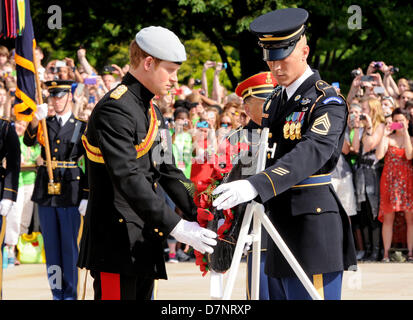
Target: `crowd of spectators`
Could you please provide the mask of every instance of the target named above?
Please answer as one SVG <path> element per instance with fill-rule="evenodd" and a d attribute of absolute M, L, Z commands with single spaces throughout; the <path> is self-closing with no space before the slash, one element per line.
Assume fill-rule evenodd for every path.
<path fill-rule="evenodd" d="M 347 96 L 349 108 L 348 125 L 341 158 L 334 173 L 337 179 L 334 185 L 351 219 L 359 260 L 370 261 L 413 261 L 413 174 L 412 155 L 413 81 L 400 77 L 397 82 L 393 79 L 398 73 L 398 69 L 381 61 L 373 61 L 368 65 L 365 75 L 361 67 L 351 72 L 354 78 Z"/>
<path fill-rule="evenodd" d="M 352 71 L 353 79 L 349 92 L 345 94 L 349 108 L 348 124 L 341 157 L 333 174 L 333 184 L 351 220 L 359 260 L 370 261 L 390 261 L 395 250 L 406 252 L 405 260 L 413 261 L 413 173 L 412 156 L 413 82 L 399 76 L 398 69 L 383 62 L 370 62 L 365 74 L 361 68 Z M 163 114 L 165 123 L 171 134 L 176 164 L 196 186 L 203 169 L 196 165 L 201 164 L 205 158 L 223 151 L 222 143 L 229 134 L 246 125 L 250 120 L 246 112 L 241 98 L 227 90 L 220 82 L 220 73 L 225 71 L 225 64 L 213 61 L 205 61 L 201 79 L 190 78 L 184 83 L 177 83 L 167 96 L 155 96 L 153 100 Z M 77 51 L 77 60 L 68 57 L 62 60 L 52 60 L 44 64 L 42 48 L 37 47 L 35 51 L 44 100 L 47 101 L 48 93 L 45 81 L 57 79 L 76 81 L 72 87 L 74 107 L 72 111 L 77 118 L 87 121 L 95 105 L 108 91 L 117 86 L 129 69 L 128 65 L 121 67 L 115 64 L 109 64 L 99 71 L 89 64 L 85 48 Z M 32 168 L 22 171 L 19 195 L 13 215 L 19 217 L 8 227 L 10 235 L 26 233 L 34 209 L 29 197 L 32 191 L 36 164 L 41 163 L 39 148 L 28 148 L 22 143 L 22 168 Z M 13 53 L 0 45 L 0 116 L 13 119 L 13 106 L 16 87 L 16 74 Z M 191 248 L 175 242 L 171 237 L 168 241 L 168 258 L 171 263 L 190 259 Z M 206 73 L 209 68 L 214 68 L 214 73 L 211 94 L 209 90 Z M 24 131 L 27 123 L 18 120 L 15 125 L 20 137 Z M 6 234 L 6 245 L 14 251 L 16 235 L 8 242 Z M 53 116 L 53 108 L 49 108 L 49 116 Z M 165 196 L 172 207 L 173 203 Z"/>

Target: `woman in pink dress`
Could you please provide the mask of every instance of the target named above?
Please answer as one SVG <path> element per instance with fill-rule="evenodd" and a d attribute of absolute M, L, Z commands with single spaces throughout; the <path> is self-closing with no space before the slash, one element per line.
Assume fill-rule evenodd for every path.
<path fill-rule="evenodd" d="M 380 183 L 380 199 L 379 220 L 383 223 L 382 232 L 384 250 L 383 261 L 388 263 L 389 259 L 388 252 L 392 244 L 393 226 L 396 212 L 404 212 L 406 222 L 407 230 L 408 261 L 413 261 L 413 165 L 411 160 L 413 157 L 413 147 L 412 149 L 413 138 L 409 136 L 408 129 L 408 125 L 410 116 L 407 111 L 398 108 L 393 111 L 392 116 L 393 123 L 386 126 L 383 138 L 376 150 L 376 155 L 378 159 L 384 158 L 384 166 Z"/>

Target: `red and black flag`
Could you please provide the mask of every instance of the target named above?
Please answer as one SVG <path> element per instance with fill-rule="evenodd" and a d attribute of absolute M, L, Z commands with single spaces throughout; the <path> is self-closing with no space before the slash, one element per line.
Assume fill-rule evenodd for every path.
<path fill-rule="evenodd" d="M 1 9 L 0 36 L 6 38 L 15 38 L 15 56 L 17 78 L 16 99 L 14 107 L 14 112 L 17 120 L 31 121 L 34 113 L 37 109 L 35 100 L 36 96 L 35 76 L 34 55 L 36 44 L 31 16 L 29 0 L 1 0 Z"/>

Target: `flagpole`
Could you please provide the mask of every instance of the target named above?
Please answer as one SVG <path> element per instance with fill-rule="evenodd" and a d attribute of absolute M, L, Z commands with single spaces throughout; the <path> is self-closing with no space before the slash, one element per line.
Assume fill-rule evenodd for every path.
<path fill-rule="evenodd" d="M 46 161 L 46 165 L 50 183 L 53 183 L 53 173 L 51 159 L 50 147 L 49 143 L 47 126 L 45 118 L 41 120 L 42 128 L 43 126 L 43 131 L 45 147 Z M 40 82 L 37 70 L 38 70 L 37 64 L 37 60 L 35 56 L 33 56 L 33 61 L 35 73 L 35 77 L 37 93 L 38 97 L 39 104 L 43 104 L 42 92 L 41 89 Z"/>

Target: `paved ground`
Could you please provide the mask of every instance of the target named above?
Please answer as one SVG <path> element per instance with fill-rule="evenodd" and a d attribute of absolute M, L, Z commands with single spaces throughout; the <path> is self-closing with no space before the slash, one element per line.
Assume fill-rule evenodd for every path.
<path fill-rule="evenodd" d="M 357 272 L 345 272 L 343 282 L 343 290 L 342 299 L 347 300 L 408 300 L 413 299 L 413 264 L 409 263 L 361 263 Z M 167 263 L 169 280 L 160 280 L 158 284 L 158 300 L 211 300 L 209 293 L 210 279 L 209 275 L 202 277 L 198 267 L 192 262 L 173 264 Z M 12 268 L 4 269 L 3 300 L 50 300 L 51 296 L 46 275 L 46 265 L 22 265 Z M 232 297 L 232 299 L 245 300 L 245 263 L 241 263 Z M 86 284 L 86 300 L 93 299 L 92 279 L 88 276 Z M 85 273 L 81 270 L 80 279 L 80 296 L 83 291 L 84 277 Z"/>

